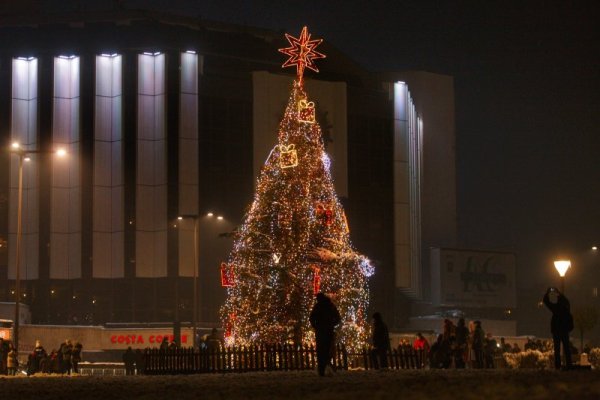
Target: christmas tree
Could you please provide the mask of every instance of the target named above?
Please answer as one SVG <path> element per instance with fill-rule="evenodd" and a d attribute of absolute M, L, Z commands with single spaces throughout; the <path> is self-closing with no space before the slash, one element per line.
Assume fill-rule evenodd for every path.
<path fill-rule="evenodd" d="M 315 108 L 304 89 L 303 78 L 305 67 L 318 72 L 313 59 L 326 57 L 314 50 L 323 40 L 311 40 L 305 26 L 299 38 L 285 34 L 292 47 L 279 50 L 290 57 L 283 66 L 296 65 L 298 77 L 294 82 L 284 115 L 279 127 L 278 142 L 269 155 L 259 177 L 254 199 L 243 224 L 239 229 L 228 262 L 221 265 L 222 284 L 227 287 L 227 300 L 221 310 L 227 343 L 244 345 L 264 343 L 305 343 L 313 341 L 314 336 L 309 324 L 308 317 L 318 291 L 328 294 L 337 306 L 342 317 L 342 324 L 337 333 L 340 342 L 351 348 L 361 346 L 366 338 L 366 324 L 365 319 L 369 296 L 367 278 L 373 274 L 373 268 L 368 259 L 355 251 L 350 243 L 348 223 L 342 206 L 336 195 L 330 171 L 330 160 L 325 150 L 320 127 L 315 120 Z"/>

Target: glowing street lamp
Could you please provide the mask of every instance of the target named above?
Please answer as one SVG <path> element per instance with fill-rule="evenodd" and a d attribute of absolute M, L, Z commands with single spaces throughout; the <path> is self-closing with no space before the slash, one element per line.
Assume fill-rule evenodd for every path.
<path fill-rule="evenodd" d="M 17 217 L 16 251 L 15 258 L 15 315 L 13 323 L 13 345 L 18 355 L 19 334 L 20 312 L 20 261 L 22 234 L 22 208 L 23 198 L 22 194 L 23 190 L 23 165 L 25 161 L 30 161 L 30 155 L 35 154 L 54 154 L 62 158 L 68 153 L 63 149 L 59 149 L 55 151 L 36 150 L 23 148 L 18 142 L 13 142 L 9 149 L 9 153 L 19 156 L 18 173 L 18 194 Z"/>
<path fill-rule="evenodd" d="M 554 265 L 561 278 L 561 292 L 564 293 L 565 280 L 565 276 L 568 270 L 571 266 L 571 264 L 570 260 L 556 260 L 558 261 L 554 261 Z"/>

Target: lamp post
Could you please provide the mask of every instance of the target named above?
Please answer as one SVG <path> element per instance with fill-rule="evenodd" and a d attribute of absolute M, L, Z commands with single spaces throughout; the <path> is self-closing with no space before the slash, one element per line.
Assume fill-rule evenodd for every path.
<path fill-rule="evenodd" d="M 198 274 L 198 233 L 199 215 L 182 215 L 178 217 L 178 220 L 189 219 L 193 219 L 194 223 L 194 257 L 193 280 L 193 288 L 192 311 L 192 333 L 193 337 L 192 342 L 194 347 L 198 346 L 196 342 L 197 330 L 197 312 L 198 314 L 197 306 L 198 284 L 197 280 Z"/>
<path fill-rule="evenodd" d="M 19 335 L 20 313 L 20 263 L 22 232 L 22 202 L 23 180 L 23 165 L 25 161 L 29 161 L 32 154 L 46 154 L 51 153 L 61 157 L 66 156 L 66 151 L 62 149 L 55 151 L 49 151 L 28 149 L 22 148 L 18 142 L 12 142 L 9 152 L 18 156 L 18 189 L 17 212 L 16 254 L 15 255 L 15 305 L 13 327 L 13 345 L 18 355 Z"/>
<path fill-rule="evenodd" d="M 554 265 L 561 278 L 561 293 L 565 294 L 564 293 L 565 287 L 565 277 L 566 273 L 571 266 L 571 264 L 570 260 L 556 260 L 558 261 L 554 261 Z"/>

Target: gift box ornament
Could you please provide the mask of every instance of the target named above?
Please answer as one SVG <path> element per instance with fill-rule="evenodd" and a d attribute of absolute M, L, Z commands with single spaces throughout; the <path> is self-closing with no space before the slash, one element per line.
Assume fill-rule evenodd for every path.
<path fill-rule="evenodd" d="M 317 202 L 315 208 L 316 206 L 316 215 L 319 220 L 321 220 L 324 225 L 329 226 L 333 223 L 333 218 L 334 214 L 333 209 L 333 205 L 330 203 Z"/>
<path fill-rule="evenodd" d="M 234 274 L 233 265 L 222 262 L 220 266 L 221 280 L 222 287 L 234 287 L 235 285 L 235 281 Z"/>
<path fill-rule="evenodd" d="M 315 123 L 315 107 L 314 102 L 309 102 L 305 99 L 301 99 L 298 103 L 298 118 L 300 122 L 309 123 Z"/>
<path fill-rule="evenodd" d="M 291 144 L 287 145 L 279 145 L 280 159 L 280 166 L 282 169 L 296 167 L 298 164 L 298 159 L 297 152 L 295 148 L 295 144 Z"/>

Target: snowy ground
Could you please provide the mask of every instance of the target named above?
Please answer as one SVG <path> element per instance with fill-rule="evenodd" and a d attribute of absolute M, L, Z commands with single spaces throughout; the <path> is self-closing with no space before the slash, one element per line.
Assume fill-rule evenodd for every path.
<path fill-rule="evenodd" d="M 45 400 L 62 399 L 100 399 L 105 400 L 128 399 L 254 399 L 358 399 L 362 400 L 397 399 L 405 400 L 418 399 L 458 399 L 462 400 L 477 399 L 494 400 L 525 399 L 529 400 L 542 399 L 600 399 L 600 371 L 573 371 L 567 372 L 524 370 L 516 371 L 507 370 L 461 371 L 454 370 L 438 371 L 422 370 L 418 371 L 341 371 L 332 377 L 320 378 L 311 372 L 274 372 L 216 375 L 173 376 L 155 377 L 148 376 L 118 377 L 79 376 L 67 377 L 21 377 L 0 379 L 0 392 L 3 399 L 41 399 Z"/>

